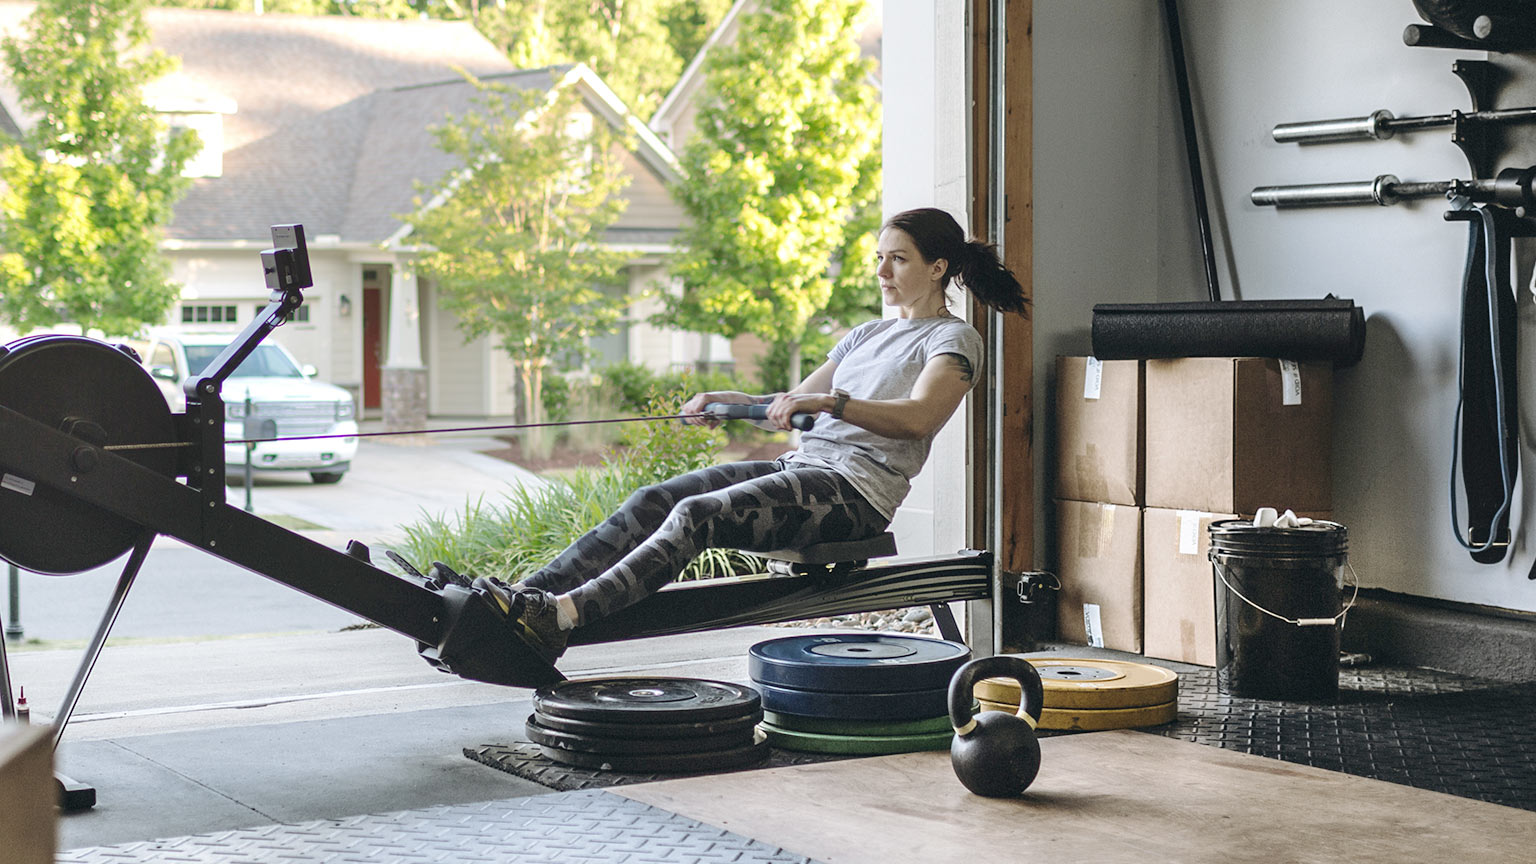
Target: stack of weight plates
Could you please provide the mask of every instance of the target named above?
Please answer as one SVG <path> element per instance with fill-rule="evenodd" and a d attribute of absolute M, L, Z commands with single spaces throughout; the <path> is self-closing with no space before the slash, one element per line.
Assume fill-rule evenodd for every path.
<path fill-rule="evenodd" d="M 1153 726 L 1171 722 L 1177 718 L 1177 673 L 1155 665 L 1101 659 L 1028 657 L 1040 674 L 1044 690 L 1044 706 L 1038 729 L 1092 731 Z M 1017 683 L 1009 679 L 993 678 L 978 682 L 974 691 L 983 709 L 1017 713 L 1021 692 Z"/>
<path fill-rule="evenodd" d="M 947 713 L 947 688 L 953 673 L 970 658 L 969 648 L 959 643 L 912 636 L 866 633 L 796 636 L 757 643 L 749 651 L 749 676 L 762 695 L 765 716 L 761 727 L 772 745 L 788 750 L 849 755 L 874 755 L 949 748 L 953 732 Z"/>
<path fill-rule="evenodd" d="M 534 691 L 534 713 L 526 720 L 526 735 L 550 760 L 582 768 L 635 772 L 687 772 L 736 768 L 759 762 L 769 754 L 766 737 L 755 729 L 763 715 L 760 697 L 752 688 L 726 682 L 681 678 L 621 677 L 570 680 Z"/>

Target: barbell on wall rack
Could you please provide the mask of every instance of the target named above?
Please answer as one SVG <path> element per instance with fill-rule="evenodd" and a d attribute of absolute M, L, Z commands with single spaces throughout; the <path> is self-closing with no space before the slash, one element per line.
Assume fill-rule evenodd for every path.
<path fill-rule="evenodd" d="M 1254 205 L 1285 208 L 1362 205 L 1372 204 L 1386 206 L 1417 199 L 1463 197 L 1474 202 L 1536 211 L 1536 165 L 1528 168 L 1509 168 L 1501 170 L 1493 179 L 1458 179 L 1424 182 L 1404 182 L 1394 175 L 1384 173 L 1371 180 L 1256 187 L 1249 195 Z"/>

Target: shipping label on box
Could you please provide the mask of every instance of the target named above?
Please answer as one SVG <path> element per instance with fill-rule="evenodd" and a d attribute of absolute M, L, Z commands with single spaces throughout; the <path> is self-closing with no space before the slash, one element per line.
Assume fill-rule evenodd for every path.
<path fill-rule="evenodd" d="M 1299 363 L 1260 358 L 1185 358 L 1146 361 L 1145 420 L 1146 507 L 1248 514 L 1263 506 L 1299 511 L 1331 511 L 1332 366 L 1325 363 Z"/>
<path fill-rule="evenodd" d="M 1057 605 L 1058 636 L 1062 641 L 1139 653 L 1142 645 L 1141 524 L 1140 509 L 1128 505 L 1057 500 L 1057 575 L 1061 584 Z"/>
<path fill-rule="evenodd" d="M 1136 360 L 1101 361 L 1091 357 L 1058 357 L 1055 399 L 1056 444 L 1055 451 L 1055 498 L 1136 506 L 1142 503 L 1144 482 L 1143 451 L 1143 384 L 1142 363 Z"/>
<path fill-rule="evenodd" d="M 1210 523 L 1236 517 L 1232 514 L 1220 514 L 1198 511 L 1149 508 L 1143 514 L 1143 640 L 1145 656 L 1213 667 L 1216 661 L 1215 597 L 1212 566 L 1208 559 Z"/>

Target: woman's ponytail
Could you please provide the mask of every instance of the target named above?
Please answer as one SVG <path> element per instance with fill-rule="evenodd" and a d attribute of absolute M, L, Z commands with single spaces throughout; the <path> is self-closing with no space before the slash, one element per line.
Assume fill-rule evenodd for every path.
<path fill-rule="evenodd" d="M 899 213 L 886 222 L 885 227 L 899 229 L 911 237 L 919 252 L 927 262 L 945 258 L 949 266 L 942 279 L 946 285 L 952 279 L 958 279 L 982 304 L 1002 311 L 1028 315 L 1029 299 L 1022 285 L 1001 261 L 994 246 L 980 241 L 967 240 L 963 230 L 949 213 L 935 208 L 919 208 Z"/>
<path fill-rule="evenodd" d="M 1014 275 L 1002 262 L 994 246 L 977 240 L 967 240 L 955 274 L 976 299 L 984 305 L 1001 311 L 1027 315 L 1029 303 L 1023 287 Z"/>

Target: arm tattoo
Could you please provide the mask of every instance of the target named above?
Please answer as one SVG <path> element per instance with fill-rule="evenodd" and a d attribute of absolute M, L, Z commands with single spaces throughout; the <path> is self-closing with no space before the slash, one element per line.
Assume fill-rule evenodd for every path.
<path fill-rule="evenodd" d="M 963 381 L 970 384 L 974 379 L 974 370 L 971 361 L 963 355 L 956 353 L 946 353 L 944 356 L 951 358 L 958 368 Z"/>

